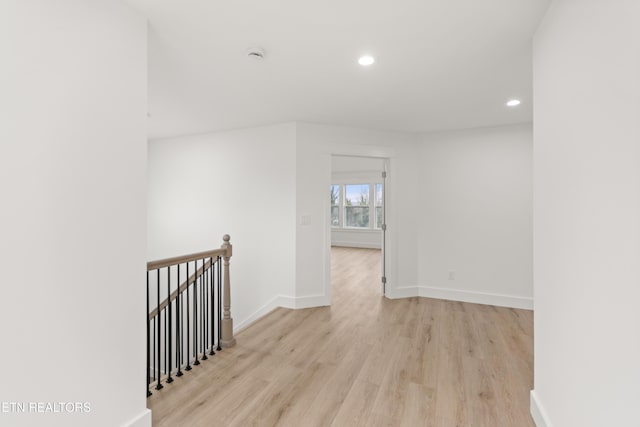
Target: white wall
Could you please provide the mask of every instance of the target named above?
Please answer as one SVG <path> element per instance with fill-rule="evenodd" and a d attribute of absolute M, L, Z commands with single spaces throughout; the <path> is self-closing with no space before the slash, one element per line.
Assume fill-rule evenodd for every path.
<path fill-rule="evenodd" d="M 153 141 L 149 143 L 148 192 L 148 259 L 157 259 L 211 249 L 222 245 L 222 234 L 229 234 L 235 249 L 231 263 L 232 299 L 232 315 L 235 327 L 239 328 L 278 305 L 287 305 L 280 301 L 281 297 L 287 300 L 295 295 L 295 219 L 296 169 L 295 124 L 272 126 Z"/>
<path fill-rule="evenodd" d="M 152 425 L 144 394 L 145 374 L 144 274 L 145 270 L 146 64 L 146 21 L 119 1 L 7 1 L 0 2 L 0 53 L 3 59 L 0 83 L 0 193 L 3 199 L 0 214 L 0 266 L 3 276 L 0 303 L 0 322 L 3 326 L 0 402 L 38 403 L 88 402 L 90 413 L 0 413 L 0 425 L 23 426 L 90 426 Z"/>
<path fill-rule="evenodd" d="M 337 174 L 368 173 L 374 172 L 372 178 L 375 179 L 380 180 L 380 172 L 384 170 L 384 162 L 380 159 L 367 157 L 347 156 L 334 155 L 332 158 L 332 173 L 335 177 Z"/>
<path fill-rule="evenodd" d="M 353 230 L 348 229 L 332 228 L 331 233 L 331 245 L 338 247 L 364 248 L 377 249 L 381 249 L 382 245 L 382 231 L 366 229 L 360 230 L 357 229 Z"/>
<path fill-rule="evenodd" d="M 313 303 L 328 304 L 330 297 L 329 257 L 330 239 L 330 199 L 327 194 L 331 183 L 332 155 L 366 156 L 390 159 L 389 164 L 387 209 L 388 241 L 387 263 L 388 291 L 402 284 L 416 285 L 416 264 L 417 242 L 414 231 L 416 222 L 416 200 L 411 195 L 411 189 L 417 178 L 417 163 L 415 157 L 417 137 L 408 134 L 373 131 L 352 128 L 304 123 L 297 123 L 297 196 L 296 200 L 298 221 L 296 240 L 297 244 L 296 275 L 297 295 L 301 306 Z"/>
<path fill-rule="evenodd" d="M 420 176 L 413 189 L 413 197 L 419 198 L 419 259 L 420 295 L 532 309 L 532 125 L 514 126 L 471 130 L 428 135 L 423 136 L 419 152 Z"/>
<path fill-rule="evenodd" d="M 534 166 L 534 193 L 535 390 L 532 394 L 532 412 L 539 426 L 639 426 L 640 377 L 640 219 L 640 3 L 634 0 L 595 1 L 555 0 L 535 35 L 534 52 Z"/>

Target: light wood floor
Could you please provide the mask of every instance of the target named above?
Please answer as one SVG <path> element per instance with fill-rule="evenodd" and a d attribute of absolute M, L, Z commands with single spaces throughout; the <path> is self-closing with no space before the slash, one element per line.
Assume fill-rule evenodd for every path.
<path fill-rule="evenodd" d="M 149 398 L 148 405 L 153 412 L 153 426 L 359 426 L 508 426 L 521 427 L 534 426 L 529 414 L 529 391 L 533 385 L 533 313 L 529 311 L 421 298 L 389 300 L 380 296 L 380 252 L 376 250 L 332 248 L 332 306 L 301 310 L 277 309 L 237 335 L 237 346 L 224 350 Z"/>

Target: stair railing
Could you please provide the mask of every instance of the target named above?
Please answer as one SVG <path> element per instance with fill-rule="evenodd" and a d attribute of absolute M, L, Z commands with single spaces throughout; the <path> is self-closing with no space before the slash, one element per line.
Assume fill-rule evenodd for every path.
<path fill-rule="evenodd" d="M 230 311 L 230 275 L 229 270 L 232 248 L 229 235 L 223 235 L 223 245 L 218 249 L 160 260 L 147 263 L 147 368 L 146 389 L 147 397 L 152 395 L 151 388 L 161 390 L 165 385 L 173 382 L 175 377 L 183 376 L 183 371 L 188 371 L 224 348 L 233 346 L 236 342 L 233 333 L 233 322 Z"/>

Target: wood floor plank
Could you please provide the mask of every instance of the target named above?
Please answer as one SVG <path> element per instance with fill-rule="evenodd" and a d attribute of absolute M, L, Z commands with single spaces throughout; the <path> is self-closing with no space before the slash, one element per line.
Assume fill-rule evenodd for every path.
<path fill-rule="evenodd" d="M 319 426 L 329 426 L 333 421 L 347 396 L 350 392 L 362 366 L 362 354 L 366 354 L 370 348 L 363 346 L 359 348 L 354 347 L 346 354 L 340 364 L 336 365 L 333 373 L 328 377 L 324 387 L 320 391 L 317 398 L 304 414 L 303 417 L 308 423 Z"/>
<path fill-rule="evenodd" d="M 463 361 L 465 345 L 461 331 L 457 330 L 457 315 L 463 311 L 454 309 L 442 315 L 440 329 L 440 341 L 438 363 L 438 376 L 436 400 L 436 421 L 449 423 L 453 426 L 469 427 L 469 418 L 467 406 L 467 396 L 465 389 Z M 451 306 L 458 308 L 457 304 Z"/>
<path fill-rule="evenodd" d="M 327 380 L 335 371 L 335 365 L 332 365 L 314 362 L 305 369 L 309 374 L 303 386 L 297 393 L 287 407 L 283 409 L 281 416 L 276 425 L 283 426 L 291 426 L 300 425 L 300 420 L 305 419 L 305 415 L 311 405 L 324 393 Z"/>
<path fill-rule="evenodd" d="M 499 425 L 500 419 L 496 410 L 496 394 L 494 390 L 493 385 L 482 359 L 465 355 L 462 360 L 463 364 L 463 371 L 465 395 L 469 422 L 468 423 L 470 427 L 477 427 Z"/>
<path fill-rule="evenodd" d="M 148 401 L 155 426 L 337 426 L 534 427 L 529 411 L 529 391 L 533 386 L 533 313 L 529 311 L 424 298 L 389 300 L 380 295 L 380 250 L 345 248 L 332 248 L 332 306 L 300 310 L 278 308 L 237 334 L 237 346 L 219 352 L 161 390 L 154 390 Z"/>
<path fill-rule="evenodd" d="M 404 410 L 405 402 L 410 380 L 410 375 L 409 370 L 415 361 L 411 352 L 411 342 L 408 338 L 400 337 L 396 343 L 395 350 L 392 359 L 388 361 L 389 366 L 381 386 L 374 406 L 374 410 L 371 416 L 376 417 L 382 416 L 397 420 L 401 417 Z"/>
<path fill-rule="evenodd" d="M 341 405 L 335 418 L 331 425 L 337 427 L 342 426 L 347 427 L 354 426 L 367 426 L 369 417 L 372 412 L 380 386 L 369 382 L 356 379 L 352 387 L 344 401 Z"/>
<path fill-rule="evenodd" d="M 406 403 L 404 406 L 404 412 L 398 425 L 410 427 L 413 426 L 423 426 L 427 427 L 433 425 L 435 417 L 435 411 L 436 389 L 421 384 L 410 383 L 407 390 Z"/>

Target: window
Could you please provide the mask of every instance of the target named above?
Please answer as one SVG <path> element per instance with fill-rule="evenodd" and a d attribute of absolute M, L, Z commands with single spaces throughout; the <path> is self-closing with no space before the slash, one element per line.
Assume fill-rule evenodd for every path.
<path fill-rule="evenodd" d="M 369 202 L 370 184 L 364 184 L 350 185 L 348 184 L 344 186 L 345 190 L 344 213 L 344 227 L 365 228 L 369 228 Z"/>
<path fill-rule="evenodd" d="M 359 229 L 381 229 L 383 222 L 383 209 L 382 205 L 383 185 L 380 183 L 367 183 L 363 184 L 331 184 L 331 227 Z"/>

